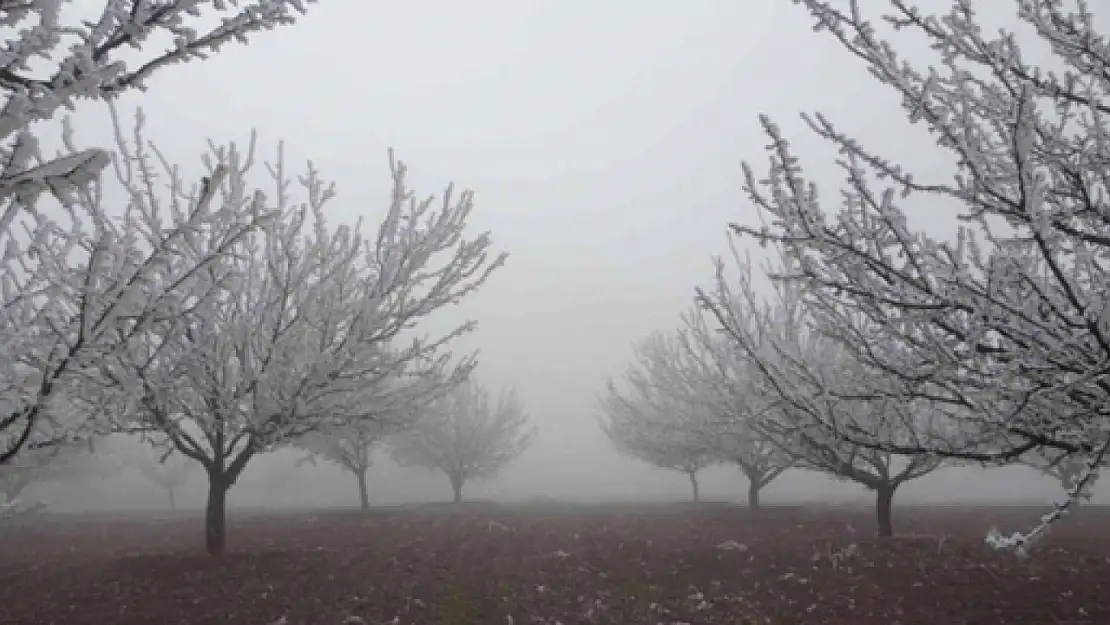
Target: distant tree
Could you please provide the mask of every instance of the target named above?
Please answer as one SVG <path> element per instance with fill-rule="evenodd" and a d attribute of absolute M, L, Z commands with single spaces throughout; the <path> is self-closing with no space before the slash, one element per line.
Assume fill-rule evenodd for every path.
<path fill-rule="evenodd" d="M 455 387 L 442 398 L 431 404 L 419 418 L 414 428 L 391 439 L 390 448 L 395 461 L 403 467 L 418 467 L 441 471 L 449 478 L 455 503 L 461 502 L 466 481 L 489 479 L 519 457 L 533 442 L 537 430 L 530 422 L 514 391 L 503 391 L 495 402 L 486 387 L 469 380 Z"/>
<path fill-rule="evenodd" d="M 626 391 L 622 392 L 610 381 L 601 402 L 605 418 L 601 424 L 603 430 L 621 453 L 660 467 L 685 472 L 696 491 L 696 474 L 703 467 L 720 462 L 735 464 L 748 480 L 748 504 L 754 509 L 759 508 L 759 492 L 793 464 L 791 457 L 750 425 L 749 420 L 760 404 L 750 394 L 747 365 L 742 353 L 730 344 L 725 336 L 711 332 L 697 311 L 683 316 L 684 326 L 672 333 L 655 332 L 634 347 L 634 362 L 624 375 Z"/>
<path fill-rule="evenodd" d="M 757 389 L 753 388 L 751 365 L 744 352 L 731 342 L 727 334 L 709 326 L 701 311 L 693 310 L 683 316 L 684 325 L 677 335 L 677 352 L 668 359 L 666 368 L 677 371 L 677 382 L 664 387 L 684 389 L 689 401 L 706 405 L 713 416 L 702 425 L 707 430 L 702 434 L 711 445 L 714 455 L 724 462 L 735 464 L 748 481 L 748 506 L 753 509 L 760 508 L 760 494 L 765 487 L 796 464 L 790 452 L 761 432 L 756 424 L 763 408 Z"/>
<path fill-rule="evenodd" d="M 613 380 L 607 381 L 606 392 L 598 399 L 601 411 L 599 426 L 619 453 L 657 467 L 683 473 L 689 480 L 694 501 L 701 500 L 697 476 L 702 469 L 720 461 L 712 414 L 705 404 L 677 391 L 680 385 L 675 376 L 675 364 L 681 349 L 674 337 L 656 331 L 633 348 L 637 359 L 625 372 L 624 380 L 627 390 L 621 392 Z"/>
<path fill-rule="evenodd" d="M 678 410 L 677 403 L 666 398 L 661 401 L 644 401 L 643 397 L 630 398 L 618 392 L 615 386 L 610 381 L 606 395 L 601 400 L 603 416 L 598 420 L 602 430 L 619 453 L 654 466 L 683 473 L 690 482 L 692 501 L 700 502 L 700 490 L 697 475 L 703 469 L 720 461 L 697 432 L 683 427 L 673 418 L 674 412 L 667 410 L 666 404 L 671 404 L 674 410 Z"/>
<path fill-rule="evenodd" d="M 170 65 L 206 58 L 230 42 L 245 41 L 250 34 L 293 22 L 306 3 L 299 0 L 259 0 L 251 3 L 201 2 L 105 1 L 9 0 L 0 3 L 4 55 L 0 119 L 0 345 L 0 465 L 10 462 L 25 446 L 40 447 L 93 434 L 87 420 L 99 413 L 84 413 L 72 422 L 47 413 L 56 396 L 73 392 L 88 399 L 88 392 L 74 392 L 75 382 L 95 373 L 101 356 L 124 348 L 153 325 L 165 326 L 167 312 L 177 307 L 203 306 L 220 290 L 220 282 L 201 284 L 190 278 L 197 268 L 222 255 L 227 245 L 258 224 L 265 215 L 210 210 L 207 190 L 194 188 L 188 209 L 151 204 L 146 188 L 124 184 L 129 201 L 117 214 L 114 203 L 105 201 L 99 174 L 114 161 L 107 149 L 77 149 L 68 120 L 62 125 L 62 152 L 51 159 L 41 152 L 37 124 L 54 119 L 58 111 L 80 99 L 104 100 L 145 88 L 146 80 Z M 207 253 L 179 260 L 189 238 L 202 229 L 214 240 Z M 45 194 L 61 207 L 39 205 Z M 131 170 L 123 157 L 114 163 Z M 214 184 L 225 174 L 213 171 Z"/>
<path fill-rule="evenodd" d="M 248 150 L 212 145 L 203 163 L 229 171 L 216 193 L 223 211 L 270 211 L 278 214 L 267 227 L 242 238 L 233 250 L 200 274 L 203 279 L 211 271 L 226 271 L 234 285 L 211 310 L 179 316 L 180 332 L 166 336 L 150 331 L 146 340 L 104 367 L 106 377 L 123 370 L 121 388 L 134 388 L 138 404 L 119 418 L 121 429 L 144 432 L 156 447 L 170 448 L 202 464 L 207 475 L 206 548 L 212 555 L 225 552 L 226 497 L 252 458 L 321 428 L 377 419 L 382 385 L 412 362 L 428 362 L 447 378 L 462 379 L 473 365 L 473 358 L 452 359 L 449 343 L 474 328 L 468 321 L 437 337 L 408 336 L 422 319 L 476 291 L 504 260 L 505 254 L 489 257 L 492 241 L 489 232 L 466 237 L 467 221 L 473 207 L 471 192 L 455 196 L 450 186 L 442 199 L 417 200 L 406 186 L 406 167 L 388 154 L 393 186 L 379 228 L 367 238 L 359 224 L 330 227 L 324 215 L 335 191 L 311 165 L 297 178 L 286 168 L 280 146 L 278 159 L 266 170 L 273 190 L 269 196 L 249 183 L 255 156 L 253 136 Z M 170 184 L 166 205 L 188 205 L 189 200 Z M 207 255 L 208 239 L 197 237 L 190 254 Z M 301 202 L 290 196 L 296 182 L 302 188 Z M 164 174 L 172 180 L 177 169 L 166 164 Z M 139 380 L 138 387 L 125 385 L 127 379 Z"/>
<path fill-rule="evenodd" d="M 367 474 L 373 463 L 374 452 L 382 445 L 387 437 L 401 433 L 412 427 L 429 404 L 444 395 L 458 381 L 444 376 L 437 367 L 421 368 L 414 362 L 406 370 L 381 384 L 384 391 L 376 400 L 377 408 L 374 419 L 356 421 L 324 426 L 293 441 L 293 446 L 308 452 L 297 464 L 314 463 L 319 459 L 334 463 L 355 476 L 361 510 L 367 511 L 370 503 Z"/>
<path fill-rule="evenodd" d="M 129 464 L 133 467 L 145 478 L 163 490 L 167 494 L 169 510 L 177 511 L 176 493 L 182 488 L 201 465 L 194 460 L 179 453 L 174 453 L 172 449 L 156 455 L 149 452 L 132 458 Z"/>
<path fill-rule="evenodd" d="M 943 465 L 944 458 L 924 453 L 904 457 L 891 451 L 857 443 L 842 432 L 845 423 L 884 428 L 889 440 L 912 441 L 919 431 L 932 430 L 933 407 L 924 401 L 908 406 L 895 406 L 883 401 L 844 400 L 828 396 L 822 389 L 837 381 L 847 385 L 866 376 L 872 385 L 884 374 L 868 370 L 847 355 L 836 341 L 810 331 L 808 311 L 797 290 L 788 284 L 776 283 L 768 300 L 758 299 L 753 284 L 751 262 L 735 253 L 734 258 L 740 270 L 736 281 L 727 280 L 720 262 L 715 292 L 699 291 L 700 301 L 713 313 L 738 348 L 747 356 L 754 374 L 749 401 L 758 402 L 749 424 L 790 456 L 801 467 L 819 471 L 837 479 L 855 482 L 876 493 L 877 534 L 882 538 L 893 535 L 892 505 L 895 492 L 905 483 L 931 473 Z M 895 411 L 900 420 L 890 416 Z"/>
<path fill-rule="evenodd" d="M 391 432 L 391 428 L 387 424 L 374 421 L 359 421 L 351 423 L 328 427 L 316 432 L 311 432 L 302 437 L 296 442 L 297 446 L 309 451 L 309 455 L 298 461 L 298 465 L 306 463 L 315 465 L 319 458 L 335 464 L 354 475 L 356 480 L 361 511 L 369 511 L 370 501 L 368 483 L 368 471 L 374 465 L 373 454 Z"/>
<path fill-rule="evenodd" d="M 717 435 L 715 456 L 723 462 L 731 463 L 737 467 L 748 483 L 747 496 L 748 507 L 753 510 L 758 510 L 761 506 L 760 496 L 764 488 L 789 469 L 798 466 L 796 462 L 776 444 L 759 435 L 755 435 L 749 427 L 722 430 Z"/>

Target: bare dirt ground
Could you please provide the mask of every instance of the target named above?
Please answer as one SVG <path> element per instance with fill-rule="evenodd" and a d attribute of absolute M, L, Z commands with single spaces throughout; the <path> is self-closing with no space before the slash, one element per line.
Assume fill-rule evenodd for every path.
<path fill-rule="evenodd" d="M 0 624 L 283 624 L 366 625 L 650 623 L 909 625 L 1110 624 L 1110 510 L 1090 507 L 1066 520 L 1030 562 L 990 551 L 981 538 L 992 524 L 1005 530 L 1029 525 L 1042 509 L 899 508 L 895 513 L 901 537 L 880 541 L 869 537 L 874 524 L 869 509 L 824 507 L 770 507 L 755 513 L 724 505 L 615 507 L 494 506 L 465 504 L 458 508 L 432 506 L 382 510 L 366 515 L 339 512 L 233 516 L 229 524 L 229 554 L 218 559 L 202 555 L 199 517 L 42 517 L 33 525 L 0 525 Z"/>

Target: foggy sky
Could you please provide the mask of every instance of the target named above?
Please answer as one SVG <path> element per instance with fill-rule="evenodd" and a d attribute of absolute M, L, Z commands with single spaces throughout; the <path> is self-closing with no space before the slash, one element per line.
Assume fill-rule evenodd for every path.
<path fill-rule="evenodd" d="M 292 165 L 311 158 L 324 175 L 337 181 L 339 194 L 331 206 L 332 223 L 364 217 L 372 227 L 385 209 L 389 184 L 386 151 L 391 146 L 411 168 L 411 184 L 419 194 L 439 193 L 450 180 L 477 191 L 473 228 L 493 230 L 496 248 L 510 251 L 509 263 L 461 307 L 440 312 L 430 327 L 445 328 L 466 318 L 478 319 L 480 329 L 457 347 L 481 350 L 480 379 L 493 386 L 515 385 L 541 432 L 535 447 L 502 478 L 475 493 L 632 494 L 658 487 L 685 497 L 685 480 L 615 456 L 597 428 L 595 399 L 607 376 L 619 376 L 629 361 L 631 343 L 654 330 L 672 328 L 691 303 L 695 286 L 708 284 L 713 274 L 711 255 L 727 252 L 726 223 L 755 219 L 741 191 L 740 163 L 747 158 L 761 171 L 766 160 L 757 115 L 770 112 L 788 133 L 829 200 L 835 200 L 839 173 L 831 164 L 832 151 L 811 135 L 796 113 L 821 111 L 879 150 L 915 166 L 923 177 L 946 174 L 945 155 L 934 150 L 923 128 L 906 125 L 897 99 L 826 35 L 813 33 L 804 10 L 786 1 L 551 0 L 459 2 L 422 0 L 404 3 L 323 2 L 293 27 L 259 34 L 249 46 L 230 46 L 207 62 L 168 68 L 149 82 L 149 92 L 123 99 L 125 109 L 141 103 L 149 118 L 148 136 L 177 162 L 193 166 L 209 138 L 245 140 L 254 126 L 267 158 L 280 138 Z M 1020 491 L 1022 477 L 931 478 L 937 493 L 985 492 L 997 487 Z M 75 120 L 81 139 L 108 141 L 103 107 L 83 107 Z M 818 493 L 826 487 L 822 477 L 793 475 L 769 487 L 768 500 L 792 488 Z M 733 470 L 720 472 L 708 494 L 744 488 Z M 952 211 L 933 208 L 925 221 L 930 231 L 953 227 Z M 428 475 L 427 484 L 447 495 L 446 480 Z M 1040 480 L 1036 493 L 1052 494 L 1052 486 Z"/>

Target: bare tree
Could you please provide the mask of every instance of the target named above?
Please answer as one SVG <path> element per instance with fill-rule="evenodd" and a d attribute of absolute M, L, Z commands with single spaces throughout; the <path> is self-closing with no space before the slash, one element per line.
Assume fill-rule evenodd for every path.
<path fill-rule="evenodd" d="M 525 452 L 535 438 L 536 428 L 530 425 L 527 416 L 514 391 L 502 392 L 495 402 L 487 388 L 471 379 L 458 385 L 426 409 L 414 428 L 392 439 L 389 445 L 394 459 L 403 467 L 420 467 L 444 472 L 451 485 L 455 504 L 461 502 L 466 481 L 490 479 Z"/>
<path fill-rule="evenodd" d="M 802 0 L 819 27 L 865 64 L 876 79 L 900 95 L 909 121 L 925 123 L 940 147 L 955 156 L 955 176 L 945 181 L 921 181 L 892 160 L 869 150 L 821 115 L 804 118 L 813 131 L 839 148 L 847 180 L 835 218 L 805 174 L 783 134 L 769 118 L 761 118 L 770 142 L 770 173 L 761 177 L 745 166 L 746 191 L 770 224 L 761 228 L 737 225 L 733 229 L 761 241 L 777 241 L 793 261 L 779 279 L 800 285 L 817 332 L 835 337 L 844 352 L 881 376 L 845 380 L 823 387 L 822 396 L 887 405 L 886 419 L 903 420 L 899 405 L 912 410 L 925 401 L 944 423 L 934 435 L 922 430 L 914 440 L 891 435 L 901 428 L 843 420 L 837 427 L 860 444 L 905 454 L 933 453 L 981 463 L 1009 463 L 1041 448 L 1070 455 L 1088 465 L 1061 503 L 1029 533 L 990 537 L 991 543 L 1023 553 L 1076 501 L 1089 496 L 1100 467 L 1110 458 L 1110 385 L 1105 364 L 1110 360 L 1110 273 L 1110 213 L 1103 198 L 1107 182 L 1110 55 L 1086 2 L 1015 0 L 1016 15 L 1054 56 L 1052 70 L 1028 64 L 1019 48 L 1020 34 L 981 27 L 968 0 L 959 0 L 944 17 L 927 16 L 900 0 L 891 0 L 886 25 L 925 36 L 941 63 L 923 70 L 899 57 L 897 46 L 881 38 L 880 29 L 866 20 L 857 0 L 844 9 L 818 0 Z M 951 206 L 963 223 L 955 241 L 939 241 L 911 228 L 902 198 L 917 196 L 931 207 Z"/>
<path fill-rule="evenodd" d="M 26 445 L 43 446 L 89 434 L 84 419 L 69 424 L 47 414 L 54 397 L 69 390 L 100 359 L 162 321 L 168 303 L 186 301 L 203 306 L 211 294 L 199 290 L 189 276 L 262 219 L 262 215 L 211 211 L 205 188 L 194 189 L 189 211 L 132 203 L 119 215 L 112 215 L 104 202 L 98 175 L 112 160 L 106 149 L 77 149 L 68 120 L 63 125 L 63 154 L 51 159 L 43 155 L 32 125 L 54 118 L 60 107 L 71 108 L 76 99 L 107 99 L 144 86 L 147 78 L 169 65 L 204 58 L 232 41 L 243 41 L 250 34 L 294 21 L 295 11 L 305 8 L 301 0 L 261 0 L 247 4 L 212 1 L 167 3 L 150 0 L 105 0 L 100 7 L 54 0 L 0 2 L 0 23 L 6 31 L 0 86 L 5 95 L 0 114 L 0 307 L 0 398 L 0 465 L 11 461 Z M 209 256 L 193 257 L 188 265 L 175 260 L 185 238 L 204 228 L 216 241 Z M 146 54 L 148 41 L 168 34 L 175 43 L 169 51 Z M 61 204 L 60 210 L 44 211 L 38 200 L 45 193 Z M 140 55 L 130 64 L 121 58 L 125 52 Z M 201 26 L 218 16 L 224 18 L 209 29 Z M 215 171 L 214 183 L 225 174 Z"/>
<path fill-rule="evenodd" d="M 692 500 L 700 502 L 699 471 L 720 461 L 713 452 L 713 448 L 702 436 L 703 429 L 688 426 L 689 420 L 699 417 L 691 414 L 698 406 L 683 405 L 673 397 L 646 393 L 647 387 L 635 385 L 633 390 L 625 394 L 620 393 L 615 384 L 610 381 L 600 403 L 603 415 L 599 420 L 599 425 L 619 453 L 661 468 L 680 472 L 687 476 L 690 483 Z"/>
<path fill-rule="evenodd" d="M 406 371 L 385 382 L 393 387 L 391 393 L 384 397 L 372 420 L 360 420 L 324 426 L 293 441 L 291 445 L 309 452 L 298 464 L 309 463 L 315 465 L 317 459 L 322 459 L 338 465 L 355 476 L 361 511 L 368 511 L 370 504 L 367 474 L 373 463 L 373 455 L 389 436 L 399 434 L 415 424 L 418 416 L 432 402 L 442 397 L 456 381 L 438 376 L 435 370 L 423 370 L 411 365 Z"/>
<path fill-rule="evenodd" d="M 309 451 L 309 455 L 298 461 L 298 465 L 306 463 L 315 465 L 317 460 L 321 458 L 336 465 L 349 472 L 356 478 L 360 508 L 364 512 L 369 510 L 370 504 L 368 481 L 368 471 L 373 465 L 373 452 L 380 446 L 391 431 L 388 424 L 375 421 L 358 421 L 351 423 L 328 427 L 315 432 L 311 432 L 300 438 L 295 445 Z"/>
<path fill-rule="evenodd" d="M 779 284 L 771 301 L 760 301 L 753 288 L 750 261 L 733 255 L 740 268 L 736 291 L 726 278 L 720 261 L 716 289 L 712 294 L 699 290 L 699 297 L 750 360 L 751 370 L 760 374 L 750 393 L 762 397 L 762 407 L 755 411 L 759 416 L 750 421 L 752 427 L 790 456 L 800 466 L 859 484 L 876 493 L 877 534 L 882 538 L 893 535 L 892 505 L 897 488 L 907 482 L 924 476 L 942 466 L 943 458 L 923 452 L 903 459 L 891 451 L 859 444 L 842 433 L 838 424 L 848 421 L 885 428 L 887 438 L 904 441 L 930 425 L 931 407 L 919 402 L 898 412 L 905 418 L 911 411 L 917 416 L 912 422 L 898 422 L 899 429 L 893 430 L 895 421 L 884 417 L 892 409 L 890 402 L 830 397 L 824 391 L 830 384 L 882 376 L 880 372 L 865 371 L 833 341 L 809 331 L 809 316 L 797 289 Z"/>
<path fill-rule="evenodd" d="M 784 455 L 771 450 L 747 428 L 743 420 L 745 401 L 739 388 L 744 382 L 714 350 L 722 346 L 696 317 L 687 317 L 687 326 L 674 333 L 656 332 L 634 345 L 634 363 L 624 373 L 624 393 L 610 380 L 601 399 L 603 418 L 599 421 L 603 431 L 621 453 L 659 467 L 680 471 L 688 475 L 695 499 L 699 499 L 696 475 L 702 468 L 720 462 L 736 463 L 749 479 L 749 505 L 758 508 L 758 491 L 781 472 L 770 464 L 785 459 Z"/>
<path fill-rule="evenodd" d="M 747 495 L 747 504 L 750 509 L 757 510 L 761 507 L 761 494 L 765 488 L 786 471 L 796 466 L 795 460 L 772 441 L 754 431 L 750 426 L 726 423 L 721 424 L 716 436 L 715 455 L 721 461 L 735 465 L 748 482 Z"/>
<path fill-rule="evenodd" d="M 760 492 L 784 472 L 796 465 L 793 457 L 778 444 L 761 433 L 756 422 L 764 405 L 753 385 L 751 365 L 743 350 L 733 344 L 726 333 L 710 328 L 701 312 L 696 310 L 683 315 L 684 326 L 678 334 L 678 351 L 665 359 L 663 369 L 676 371 L 679 383 L 670 383 L 666 387 L 684 389 L 690 401 L 705 404 L 714 416 L 703 424 L 708 429 L 702 435 L 710 444 L 716 456 L 723 461 L 735 464 L 748 481 L 748 506 L 753 509 L 760 508 Z"/>
<path fill-rule="evenodd" d="M 629 455 L 635 456 L 628 443 L 635 443 L 646 456 L 640 458 L 659 466 L 659 461 L 675 469 L 673 451 L 682 448 L 683 465 L 692 468 L 723 462 L 735 464 L 748 480 L 748 502 L 751 509 L 759 508 L 759 492 L 793 464 L 792 458 L 751 426 L 750 421 L 761 406 L 760 400 L 751 393 L 747 358 L 724 334 L 710 330 L 701 313 L 695 310 L 683 315 L 683 327 L 672 333 L 655 333 L 637 344 L 634 350 L 635 361 L 624 374 L 628 392 L 622 395 L 610 381 L 602 406 L 610 421 L 601 425 L 612 440 Z M 673 454 L 661 454 L 660 446 L 671 448 Z"/>
<path fill-rule="evenodd" d="M 139 405 L 125 415 L 122 427 L 145 432 L 155 445 L 166 446 L 204 465 L 209 485 L 206 518 L 206 547 L 212 555 L 224 552 L 226 496 L 253 457 L 322 427 L 376 420 L 391 377 L 417 361 L 434 374 L 450 380 L 463 379 L 474 365 L 471 356 L 454 362 L 446 349 L 452 340 L 475 327 L 470 321 L 437 338 L 411 338 L 406 335 L 421 319 L 477 290 L 506 257 L 489 258 L 490 234 L 463 238 L 472 203 L 470 191 L 456 198 L 449 187 L 437 212 L 433 197 L 418 202 L 405 185 L 406 168 L 389 156 L 394 190 L 376 237 L 365 239 L 359 225 L 328 228 L 324 211 L 335 192 L 311 166 L 298 179 L 305 200 L 297 203 L 289 194 L 293 182 L 281 155 L 268 168 L 273 186 L 271 200 L 261 191 L 250 191 L 248 180 L 254 161 L 254 140 L 246 151 L 213 146 L 204 164 L 229 172 L 216 194 L 226 211 L 239 211 L 244 204 L 261 205 L 280 216 L 267 228 L 250 234 L 202 276 L 220 270 L 233 277 L 234 284 L 209 311 L 179 316 L 180 333 L 147 333 L 146 340 L 104 370 L 107 377 L 120 369 L 139 382 Z M 208 254 L 208 241 L 197 237 L 188 251 L 195 256 Z M 184 201 L 173 186 L 169 203 Z"/>

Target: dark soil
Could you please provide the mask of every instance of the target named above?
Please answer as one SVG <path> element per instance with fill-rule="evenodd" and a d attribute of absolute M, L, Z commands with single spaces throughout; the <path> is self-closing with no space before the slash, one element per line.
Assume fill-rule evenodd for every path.
<path fill-rule="evenodd" d="M 229 524 L 230 553 L 216 559 L 202 554 L 201 519 L 189 517 L 38 517 L 32 522 L 0 525 L 0 624 L 19 624 L 330 624 L 631 624 L 728 623 L 883 625 L 1109 624 L 1110 613 L 1110 510 L 1089 507 L 1063 522 L 1029 562 L 987 548 L 982 537 L 992 524 L 1008 530 L 1028 526 L 1043 511 L 1032 509 L 902 508 L 895 513 L 902 536 L 881 541 L 870 537 L 874 524 L 869 510 L 831 507 L 770 507 L 754 513 L 729 506 L 562 507 L 546 505 L 497 508 L 489 505 L 378 510 L 367 515 L 338 512 L 233 516 Z"/>

